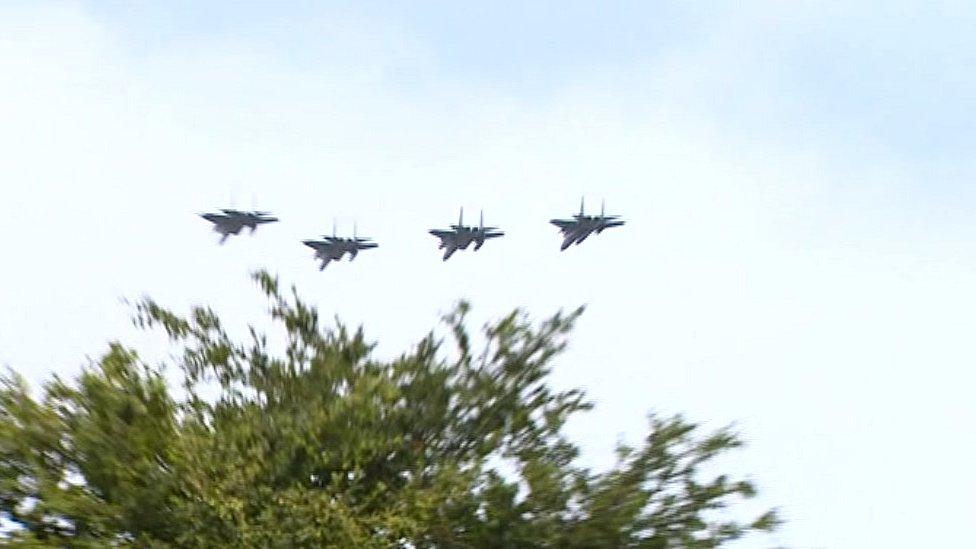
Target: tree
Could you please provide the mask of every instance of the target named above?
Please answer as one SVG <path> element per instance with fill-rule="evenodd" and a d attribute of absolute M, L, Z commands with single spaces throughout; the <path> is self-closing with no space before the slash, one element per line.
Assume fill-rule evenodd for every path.
<path fill-rule="evenodd" d="M 484 328 L 484 347 L 474 352 L 463 302 L 445 320 L 451 335 L 440 340 L 432 333 L 394 361 L 376 360 L 362 330 L 323 326 L 316 310 L 293 293 L 286 298 L 274 277 L 262 272 L 254 276 L 270 303 L 270 315 L 286 336 L 278 351 L 252 327 L 248 342 L 234 342 L 213 310 L 199 306 L 184 318 L 147 299 L 136 306 L 136 322 L 146 329 L 163 329 L 178 352 L 185 396 L 175 398 L 160 370 L 143 364 L 135 352 L 117 343 L 72 383 L 55 377 L 36 401 L 22 379 L 10 372 L 0 387 L 0 516 L 17 525 L 5 542 L 26 547 L 131 545 L 151 547 L 423 547 L 427 548 L 646 547 L 715 548 L 752 530 L 773 530 L 779 522 L 772 510 L 746 523 L 727 519 L 721 509 L 756 493 L 749 482 L 704 477 L 700 467 L 718 454 L 742 444 L 728 429 L 702 436 L 684 419 L 650 417 L 650 432 L 638 448 L 618 447 L 619 462 L 609 471 L 598 474 L 573 465 L 579 449 L 561 433 L 570 414 L 591 408 L 581 391 L 554 392 L 546 383 L 552 362 L 582 310 L 554 316 L 534 326 L 519 310 Z"/>

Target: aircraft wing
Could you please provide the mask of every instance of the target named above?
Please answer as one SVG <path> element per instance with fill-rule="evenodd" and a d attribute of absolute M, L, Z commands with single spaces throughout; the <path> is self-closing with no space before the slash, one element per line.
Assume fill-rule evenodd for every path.
<path fill-rule="evenodd" d="M 578 244 L 583 241 L 593 232 L 594 228 L 581 226 L 576 226 L 574 227 L 569 227 L 563 230 L 564 238 L 561 245 L 561 251 L 563 251 L 573 244 Z"/>
<path fill-rule="evenodd" d="M 302 242 L 315 250 L 315 257 L 324 261 L 323 266 L 333 260 L 340 260 L 346 251 L 342 246 L 340 246 L 333 242 L 323 241 L 313 241 L 308 241 Z"/>
<path fill-rule="evenodd" d="M 577 237 L 576 233 L 570 233 L 566 234 L 561 244 L 560 250 L 563 251 L 573 244 Z"/>
<path fill-rule="evenodd" d="M 219 220 L 215 222 L 215 230 L 223 234 L 232 234 L 236 235 L 240 233 L 244 225 L 242 222 L 232 219 L 225 219 L 223 220 Z"/>
<path fill-rule="evenodd" d="M 563 234 L 567 233 L 578 228 L 580 224 L 578 221 L 572 220 L 564 220 L 554 219 L 549 222 L 558 227 Z"/>
<path fill-rule="evenodd" d="M 440 246 L 441 248 L 449 246 L 456 246 L 456 241 L 457 235 L 454 231 L 437 230 L 435 229 L 428 232 L 439 239 L 440 239 Z"/>
<path fill-rule="evenodd" d="M 575 240 L 575 243 L 578 244 L 582 242 L 589 236 L 593 233 L 596 228 L 591 226 L 589 227 L 581 228 Z"/>
<path fill-rule="evenodd" d="M 443 261 L 447 261 L 457 250 L 458 249 L 456 245 L 451 244 L 447 246 L 443 257 Z"/>

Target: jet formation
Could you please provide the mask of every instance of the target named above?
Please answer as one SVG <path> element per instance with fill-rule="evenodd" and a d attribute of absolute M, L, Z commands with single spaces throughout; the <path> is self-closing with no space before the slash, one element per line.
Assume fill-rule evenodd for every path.
<path fill-rule="evenodd" d="M 451 225 L 451 230 L 432 229 L 428 232 L 440 240 L 439 249 L 445 249 L 442 261 L 447 261 L 458 249 L 466 250 L 471 243 L 475 243 L 474 251 L 479 250 L 487 239 L 500 237 L 505 234 L 496 227 L 485 227 L 483 212 L 481 214 L 478 227 L 468 226 L 463 225 L 463 208 L 461 208 L 457 225 Z"/>
<path fill-rule="evenodd" d="M 271 216 L 270 212 L 254 211 L 248 212 L 232 209 L 221 209 L 219 213 L 212 213 L 200 214 L 200 216 L 214 224 L 214 230 L 222 235 L 219 244 L 223 244 L 231 234 L 235 235 L 239 234 L 243 227 L 249 227 L 251 235 L 254 233 L 258 225 L 267 223 L 278 222 L 277 218 Z"/>
<path fill-rule="evenodd" d="M 303 244 L 313 249 L 315 258 L 321 261 L 319 271 L 323 270 L 332 261 L 339 261 L 347 253 L 350 257 L 350 262 L 354 260 L 361 250 L 377 248 L 379 246 L 369 238 L 357 238 L 355 226 L 352 238 L 336 237 L 334 226 L 332 236 L 323 236 L 321 240 L 304 240 Z"/>
<path fill-rule="evenodd" d="M 581 198 L 581 205 L 579 214 L 573 215 L 573 219 L 554 219 L 549 222 L 557 226 L 563 235 L 563 239 L 560 250 L 564 251 L 570 246 L 574 244 L 578 245 L 593 233 L 600 234 L 605 229 L 624 225 L 626 223 L 618 218 L 621 216 L 613 215 L 609 216 L 605 215 L 605 204 L 601 204 L 601 212 L 599 216 L 587 216 L 584 212 L 584 204 Z"/>
<path fill-rule="evenodd" d="M 485 226 L 482 210 L 478 226 L 466 226 L 463 222 L 463 208 L 461 208 L 457 224 L 451 225 L 449 229 L 431 229 L 427 232 L 439 239 L 439 249 L 445 250 L 441 260 L 446 261 L 458 250 L 466 250 L 473 242 L 475 251 L 479 250 L 487 240 L 504 236 L 504 232 L 497 227 Z M 602 233 L 605 229 L 622 226 L 626 223 L 617 215 L 605 215 L 605 205 L 601 205 L 600 215 L 586 215 L 582 198 L 579 211 L 569 219 L 553 219 L 549 222 L 558 227 L 563 238 L 560 248 L 563 252 L 572 245 L 579 245 L 591 235 Z M 314 250 L 314 258 L 320 261 L 320 271 L 333 261 L 339 261 L 348 254 L 352 262 L 360 251 L 377 248 L 378 244 L 371 239 L 357 237 L 355 225 L 351 238 L 338 237 L 333 225 L 333 234 L 324 236 L 319 240 L 303 240 L 302 244 Z M 229 236 L 239 234 L 245 226 L 253 234 L 259 225 L 279 221 L 270 212 L 256 211 L 249 212 L 232 209 L 222 209 L 217 213 L 207 213 L 199 215 L 213 224 L 213 229 L 221 235 L 219 243 L 223 244 Z"/>

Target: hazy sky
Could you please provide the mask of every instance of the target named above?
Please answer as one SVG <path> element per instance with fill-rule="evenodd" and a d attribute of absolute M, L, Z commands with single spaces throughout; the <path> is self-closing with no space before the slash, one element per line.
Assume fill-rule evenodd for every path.
<path fill-rule="evenodd" d="M 459 297 L 471 299 L 478 324 L 521 305 L 537 318 L 584 303 L 589 306 L 553 378 L 560 387 L 583 386 L 598 408 L 570 425 L 590 464 L 606 466 L 616 440 L 639 440 L 647 411 L 678 412 L 714 428 L 734 421 L 750 445 L 725 463 L 760 485 L 759 505 L 779 505 L 789 522 L 779 534 L 738 547 L 950 547 L 970 538 L 976 490 L 973 389 L 976 322 L 976 155 L 976 5 L 969 1 L 803 2 L 278 2 L 49 2 L 0 0 L 0 361 L 39 381 L 53 371 L 70 374 L 117 337 L 154 356 L 161 341 L 134 332 L 121 298 L 153 297 L 177 309 L 208 303 L 240 328 L 266 307 L 247 274 L 265 266 L 330 313 L 366 327 L 384 356 L 398 353 L 420 338 Z M 479 208 L 508 235 L 443 263 L 427 228 L 451 224 L 463 204 L 473 221 Z M 381 247 L 321 272 L 299 240 L 330 231 L 333 221 L 377 239 Z M 573 213 L 585 193 L 589 206 L 624 215 L 629 223 L 560 254 L 558 233 L 546 220 Z M 284 221 L 216 247 L 217 237 L 196 213 L 230 205 L 271 210 Z"/>

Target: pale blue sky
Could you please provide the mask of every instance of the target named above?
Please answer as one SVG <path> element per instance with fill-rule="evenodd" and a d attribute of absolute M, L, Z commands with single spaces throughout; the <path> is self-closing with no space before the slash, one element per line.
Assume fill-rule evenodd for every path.
<path fill-rule="evenodd" d="M 740 547 L 946 547 L 968 538 L 976 480 L 972 397 L 976 313 L 975 186 L 976 8 L 969 2 L 532 2 L 0 2 L 0 201 L 5 270 L 0 271 L 0 360 L 40 381 L 50 371 L 70 373 L 114 337 L 138 345 L 148 357 L 162 358 L 160 341 L 134 332 L 120 299 L 149 294 L 178 308 L 205 302 L 242 323 L 263 311 L 246 273 L 265 266 L 298 286 L 326 311 L 366 325 L 384 353 L 395 354 L 417 339 L 459 296 L 472 299 L 478 319 L 492 318 L 518 305 L 541 317 L 560 307 L 590 306 L 554 376 L 560 386 L 584 386 L 598 409 L 571 425 L 591 464 L 606 464 L 613 441 L 641 436 L 645 411 L 680 412 L 715 427 L 735 421 L 751 445 L 726 464 L 758 481 L 761 505 L 780 505 L 789 522 L 776 537 L 744 541 Z M 460 205 L 505 229 L 509 236 L 443 264 L 427 228 L 452 222 Z M 548 219 L 573 212 L 582 194 L 630 221 L 563 254 Z M 320 272 L 298 241 L 330 229 L 333 221 L 378 239 L 381 249 Z M 276 212 L 284 222 L 220 246 L 197 212 L 226 205 L 252 206 Z"/>
<path fill-rule="evenodd" d="M 544 100 L 584 78 L 614 72 L 618 78 L 633 79 L 641 75 L 628 73 L 664 56 L 693 53 L 712 47 L 725 51 L 726 72 L 702 76 L 717 85 L 700 93 L 703 106 L 734 124 L 753 125 L 758 114 L 774 115 L 758 122 L 761 129 L 772 122 L 811 130 L 826 125 L 863 130 L 901 153 L 922 157 L 944 151 L 960 153 L 974 137 L 974 83 L 970 68 L 976 61 L 973 33 L 976 15 L 967 2 L 738 2 L 732 3 L 551 1 L 527 2 L 302 2 L 235 2 L 232 11 L 222 2 L 83 2 L 93 18 L 111 27 L 133 57 L 164 51 L 173 44 L 227 38 L 282 55 L 294 65 L 313 69 L 335 40 L 318 32 L 330 25 L 356 24 L 362 42 L 341 54 L 359 54 L 398 49 L 402 44 L 375 34 L 390 30 L 428 54 L 429 71 L 391 84 L 435 85 L 440 79 L 494 86 L 523 99 Z"/>

